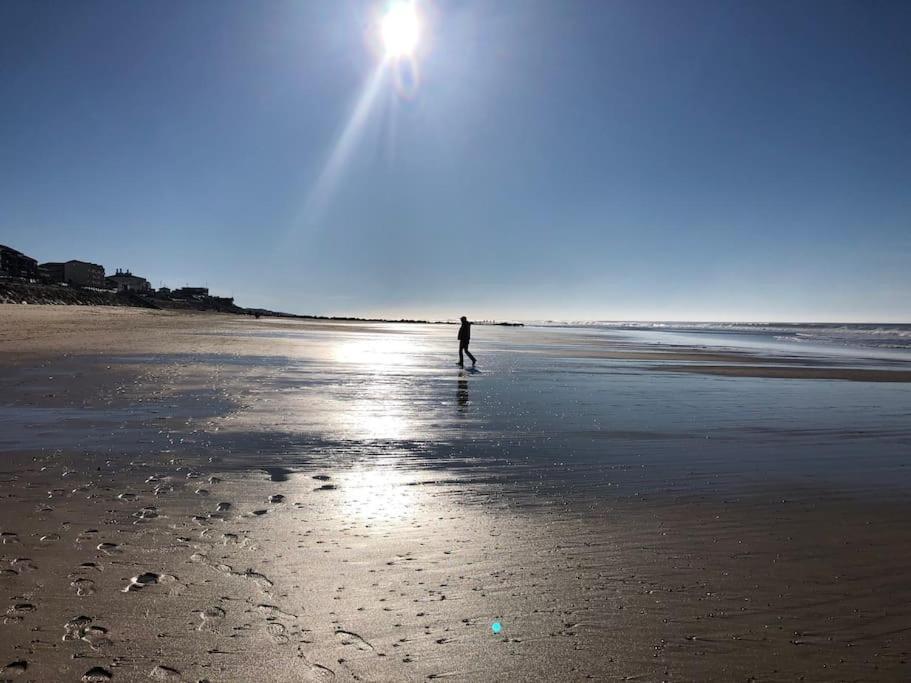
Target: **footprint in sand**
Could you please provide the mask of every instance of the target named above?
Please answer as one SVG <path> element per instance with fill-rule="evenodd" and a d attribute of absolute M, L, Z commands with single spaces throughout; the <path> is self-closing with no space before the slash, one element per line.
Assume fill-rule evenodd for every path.
<path fill-rule="evenodd" d="M 152 572 L 145 572 L 131 578 L 130 583 L 127 587 L 123 589 L 123 592 L 134 592 L 140 590 L 145 587 L 157 584 L 162 580 L 163 576 Z"/>
<path fill-rule="evenodd" d="M 297 619 L 299 616 L 282 610 L 276 606 L 262 603 L 255 605 L 256 609 L 263 613 L 268 618 L 273 618 L 284 617 Z"/>
<path fill-rule="evenodd" d="M 3 624 L 14 623 L 22 621 L 26 615 L 36 611 L 37 608 L 32 603 L 17 603 L 9 607 L 3 619 Z"/>
<path fill-rule="evenodd" d="M 217 631 L 219 626 L 223 621 L 226 615 L 225 611 L 221 607 L 213 606 L 199 612 L 201 623 L 196 629 L 200 631 Z"/>
<path fill-rule="evenodd" d="M 100 683 L 111 680 L 113 678 L 113 674 L 109 671 L 99 666 L 97 666 L 90 669 L 82 676 L 81 680 L 84 683 Z"/>
<path fill-rule="evenodd" d="M 278 622 L 271 622 L 266 625 L 266 630 L 273 642 L 281 644 L 289 643 L 289 638 L 286 634 L 286 627 L 282 624 Z"/>
<path fill-rule="evenodd" d="M 80 640 L 85 633 L 85 629 L 92 623 L 92 618 L 84 615 L 80 615 L 71 619 L 64 624 L 64 634 L 62 638 L 63 641 Z"/>
<path fill-rule="evenodd" d="M 17 660 L 9 663 L 0 670 L 0 675 L 2 675 L 4 680 L 11 679 L 21 676 L 27 671 L 28 666 L 28 662 L 24 660 Z"/>
<path fill-rule="evenodd" d="M 341 629 L 337 629 L 335 633 L 343 645 L 349 645 L 353 646 L 358 650 L 364 652 L 375 652 L 375 648 L 370 643 L 360 636 L 358 634 Z"/>
<path fill-rule="evenodd" d="M 13 568 L 20 573 L 33 572 L 38 569 L 37 565 L 29 558 L 15 558 L 10 563 Z"/>
<path fill-rule="evenodd" d="M 170 680 L 172 681 L 181 679 L 181 674 L 177 669 L 162 665 L 158 665 L 153 668 L 149 674 L 149 678 L 156 680 Z"/>
<path fill-rule="evenodd" d="M 263 590 L 273 587 L 273 583 L 264 574 L 248 569 L 240 575 L 246 578 L 251 579 Z"/>
<path fill-rule="evenodd" d="M 264 592 L 273 587 L 272 581 L 265 575 L 259 572 L 249 569 L 242 572 L 236 572 L 231 565 L 223 564 L 212 564 L 211 567 L 224 574 L 231 576 L 249 579 L 255 582 Z"/>
<path fill-rule="evenodd" d="M 327 683 L 336 679 L 334 671 L 324 666 L 307 661 L 300 652 L 298 656 L 303 660 L 305 668 L 295 673 L 300 676 L 299 680 L 311 683 Z"/>
<path fill-rule="evenodd" d="M 108 636 L 108 630 L 100 626 L 90 625 L 85 628 L 81 637 L 82 640 L 88 643 L 93 650 L 98 650 L 111 645 L 112 643 Z"/>
<path fill-rule="evenodd" d="M 75 591 L 77 596 L 89 596 L 95 594 L 95 582 L 89 579 L 79 577 L 73 580 L 70 585 Z"/>
<path fill-rule="evenodd" d="M 132 515 L 132 516 L 138 519 L 135 523 L 145 522 L 156 518 L 159 516 L 158 509 L 152 506 L 143 508 Z"/>
<path fill-rule="evenodd" d="M 77 544 L 80 543 L 93 541 L 95 536 L 99 531 L 96 529 L 86 529 L 78 534 L 75 540 Z"/>

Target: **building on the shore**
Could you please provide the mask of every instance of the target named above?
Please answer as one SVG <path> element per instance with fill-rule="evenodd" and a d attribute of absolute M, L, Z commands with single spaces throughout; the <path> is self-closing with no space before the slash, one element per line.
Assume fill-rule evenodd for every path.
<path fill-rule="evenodd" d="M 119 292 L 138 292 L 143 293 L 151 291 L 151 286 L 148 280 L 139 276 L 135 276 L 128 270 L 124 271 L 119 268 L 114 275 L 108 276 L 105 280 L 109 287 L 114 288 Z"/>
<path fill-rule="evenodd" d="M 172 290 L 171 297 L 179 299 L 197 299 L 204 298 L 209 296 L 209 291 L 207 287 L 183 287 Z"/>
<path fill-rule="evenodd" d="M 157 290 L 156 295 L 163 297 L 170 297 L 172 294 L 172 290 L 166 286 L 162 286 Z"/>
<path fill-rule="evenodd" d="M 40 264 L 39 269 L 39 275 L 42 280 L 53 283 L 65 283 L 65 264 L 61 262 L 49 262 Z"/>
<path fill-rule="evenodd" d="M 101 289 L 105 288 L 105 274 L 103 266 L 77 260 L 72 260 L 65 262 L 50 262 L 39 265 L 39 270 L 44 278 L 52 282 L 59 282 L 84 287 L 89 287 Z"/>
<path fill-rule="evenodd" d="M 24 279 L 38 279 L 38 265 L 36 260 L 10 247 L 4 245 L 0 245 L 0 275 L 8 277 L 12 277 Z"/>

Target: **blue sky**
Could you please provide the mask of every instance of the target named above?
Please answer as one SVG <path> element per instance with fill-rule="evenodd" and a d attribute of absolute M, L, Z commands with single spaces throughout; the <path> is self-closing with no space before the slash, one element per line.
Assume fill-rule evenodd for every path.
<path fill-rule="evenodd" d="M 384 3 L 215 0 L 132 2 L 8 0 L 0 4 L 0 240 L 43 261 L 80 258 L 127 269 L 169 286 L 204 283 L 243 304 L 306 313 L 518 319 L 911 320 L 911 2 L 596 1 L 568 2 L 439 0 L 420 3 L 423 33 L 414 67 L 381 68 L 376 24 Z M 327 175 L 326 168 L 372 78 L 379 79 L 374 95 Z"/>

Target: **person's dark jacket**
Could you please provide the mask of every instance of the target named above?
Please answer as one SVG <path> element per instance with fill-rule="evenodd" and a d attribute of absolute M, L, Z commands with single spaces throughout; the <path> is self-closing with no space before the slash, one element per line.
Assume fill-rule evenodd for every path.
<path fill-rule="evenodd" d="M 464 344 L 467 344 L 470 340 L 470 332 L 471 322 L 465 322 L 461 324 L 458 334 L 458 340 Z"/>

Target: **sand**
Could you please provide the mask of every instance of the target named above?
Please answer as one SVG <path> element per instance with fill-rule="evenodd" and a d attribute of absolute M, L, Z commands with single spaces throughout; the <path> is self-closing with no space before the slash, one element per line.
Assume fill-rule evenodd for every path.
<path fill-rule="evenodd" d="M 701 364 L 697 366 L 682 366 L 666 364 L 660 370 L 671 372 L 685 372 L 733 377 L 779 378 L 788 379 L 822 379 L 864 382 L 886 382 L 907 383 L 911 382 L 911 371 L 906 370 L 832 367 L 827 368 L 805 367 L 783 367 L 772 365 L 721 365 Z"/>
<path fill-rule="evenodd" d="M 554 390 L 573 379 L 507 371 L 516 356 L 549 358 L 557 341 L 521 329 L 475 330 L 482 375 L 457 374 L 446 352 L 454 330 L 425 326 L 248 320 L 227 315 L 3 305 L 0 309 L 0 492 L 1 680 L 378 681 L 409 680 L 907 680 L 911 642 L 911 547 L 903 452 L 910 440 L 898 417 L 861 445 L 885 445 L 862 466 L 840 464 L 849 485 L 825 478 L 826 456 L 848 433 L 811 437 L 819 454 L 806 478 L 775 464 L 757 476 L 747 455 L 734 467 L 709 447 L 726 434 L 716 426 L 689 432 L 634 431 L 617 416 L 613 431 L 599 424 L 597 438 L 581 431 L 538 459 L 525 454 L 561 434 L 528 404 L 523 382 L 544 382 L 557 423 L 585 410 L 581 387 L 574 408 Z M 696 350 L 607 349 L 575 356 L 613 374 L 612 394 L 633 382 L 718 382 L 736 393 L 743 382 L 807 381 L 807 392 L 834 385 L 886 392 L 902 384 L 838 382 L 837 365 L 817 385 L 811 376 L 777 380 L 778 364 L 762 377 L 691 378 L 677 363 L 697 357 L 714 373 L 718 354 Z M 807 435 L 781 432 L 760 439 L 756 458 L 807 448 Z M 582 459 L 583 442 L 609 449 L 610 459 Z M 578 444 L 579 462 L 557 462 L 554 454 Z M 645 353 L 661 355 L 667 369 L 642 369 Z M 622 398 L 635 418 L 657 409 Z M 725 354 L 725 363 L 759 364 L 752 355 Z M 595 370 L 585 365 L 581 382 L 593 381 Z M 501 422 L 489 416 L 512 401 Z M 685 384 L 691 393 L 715 384 Z M 907 370 L 858 368 L 876 374 Z"/>

